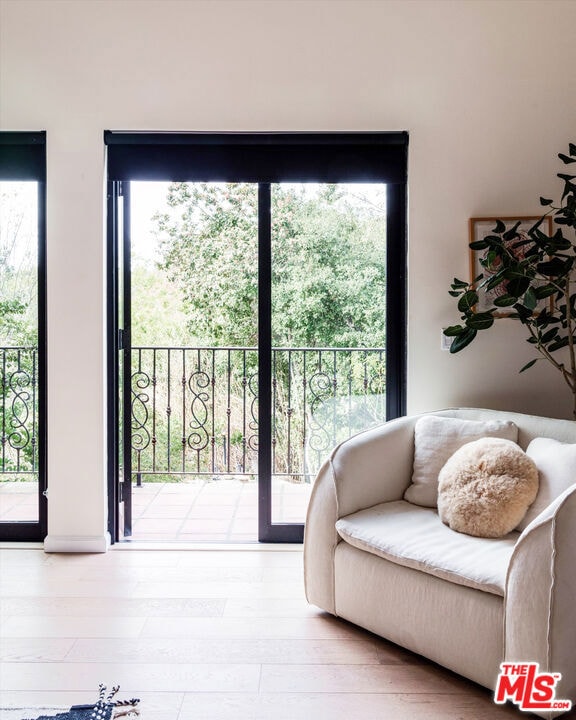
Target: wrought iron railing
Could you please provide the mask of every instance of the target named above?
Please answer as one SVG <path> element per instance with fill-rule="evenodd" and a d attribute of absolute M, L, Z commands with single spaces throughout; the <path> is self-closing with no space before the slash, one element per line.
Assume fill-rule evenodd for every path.
<path fill-rule="evenodd" d="M 0 475 L 7 477 L 36 475 L 38 468 L 38 356 L 36 347 L 0 347 Z"/>
<path fill-rule="evenodd" d="M 255 348 L 243 347 L 213 348 L 133 347 L 132 351 L 131 402 L 131 434 L 132 470 L 139 483 L 146 476 L 219 475 L 251 476 L 257 474 L 258 430 L 258 354 Z M 274 348 L 272 355 L 272 469 L 274 476 L 288 476 L 297 481 L 305 481 L 315 474 L 330 448 L 351 434 L 385 420 L 385 351 L 381 348 Z"/>
<path fill-rule="evenodd" d="M 132 350 L 131 444 L 133 473 L 140 479 L 144 476 L 219 475 L 249 476 L 257 474 L 258 430 L 258 354 L 255 348 L 198 348 L 138 347 Z M 329 449 L 344 438 L 385 418 L 385 354 L 382 348 L 357 349 L 325 348 L 274 348 L 272 360 L 272 458 L 274 475 L 304 480 L 315 474 Z M 0 474 L 5 477 L 35 475 L 38 469 L 38 363 L 36 347 L 0 347 Z"/>

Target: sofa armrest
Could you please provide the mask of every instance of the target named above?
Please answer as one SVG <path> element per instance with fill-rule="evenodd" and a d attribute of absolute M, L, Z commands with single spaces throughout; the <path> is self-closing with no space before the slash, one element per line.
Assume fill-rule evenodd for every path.
<path fill-rule="evenodd" d="M 322 467 L 315 481 L 309 504 L 305 528 L 304 549 L 304 567 L 306 594 L 308 601 L 336 615 L 334 596 L 334 553 L 339 540 L 335 527 L 337 519 L 380 503 L 402 499 L 403 494 L 411 479 L 414 447 L 413 437 L 416 418 L 403 417 L 389 422 L 361 433 L 345 441 L 335 449 Z"/>
<path fill-rule="evenodd" d="M 512 662 L 539 662 L 541 672 L 559 672 L 563 674 L 555 695 L 560 699 L 576 700 L 576 485 L 573 485 L 546 508 L 522 533 L 513 552 L 507 575 L 505 602 L 505 660 Z M 541 712 L 542 717 L 553 718 L 563 713 Z"/>

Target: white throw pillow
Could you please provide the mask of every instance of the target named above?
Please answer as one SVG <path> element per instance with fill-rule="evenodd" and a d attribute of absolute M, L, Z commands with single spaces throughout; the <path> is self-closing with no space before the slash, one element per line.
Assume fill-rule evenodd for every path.
<path fill-rule="evenodd" d="M 464 444 L 485 437 L 496 437 L 518 442 L 518 427 L 510 421 L 473 421 L 441 416 L 425 415 L 416 421 L 414 433 L 414 457 L 412 483 L 405 492 L 404 499 L 411 503 L 427 507 L 437 507 L 438 477 L 440 471 L 448 459 Z"/>
<path fill-rule="evenodd" d="M 576 444 L 563 443 L 554 439 L 539 437 L 531 441 L 525 453 L 535 462 L 539 472 L 539 490 L 534 502 L 521 522 L 517 526 L 517 530 L 523 530 L 533 520 L 555 499 L 576 482 Z"/>

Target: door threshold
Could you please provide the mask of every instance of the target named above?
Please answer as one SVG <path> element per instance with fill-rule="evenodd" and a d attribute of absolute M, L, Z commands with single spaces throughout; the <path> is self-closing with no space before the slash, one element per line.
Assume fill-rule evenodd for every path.
<path fill-rule="evenodd" d="M 213 543 L 167 542 L 145 541 L 120 541 L 109 547 L 109 551 L 167 550 L 210 551 L 276 552 L 302 552 L 303 545 L 299 543 Z"/>
<path fill-rule="evenodd" d="M 39 541 L 38 542 L 34 541 L 0 541 L 0 549 L 12 549 L 16 550 L 35 549 L 43 549 L 44 547 L 43 542 Z"/>

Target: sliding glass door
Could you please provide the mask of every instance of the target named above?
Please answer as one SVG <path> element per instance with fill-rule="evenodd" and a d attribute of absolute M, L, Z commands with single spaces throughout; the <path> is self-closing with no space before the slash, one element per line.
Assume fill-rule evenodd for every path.
<path fill-rule="evenodd" d="M 303 523 L 314 478 L 333 447 L 357 432 L 382 422 L 386 417 L 386 306 L 387 186 L 380 183 L 279 183 L 271 185 L 271 267 L 272 477 L 271 495 L 272 523 Z"/>
<path fill-rule="evenodd" d="M 148 481 L 181 483 L 194 478 L 223 486 L 232 480 L 243 483 L 245 498 L 254 482 L 254 509 L 242 508 L 245 529 L 253 516 L 253 540 L 300 543 L 309 495 L 318 467 L 334 445 L 354 433 L 404 412 L 405 136 L 235 136 L 178 135 L 180 153 L 174 154 L 174 136 L 148 137 L 107 134 L 110 173 L 109 216 L 111 299 L 110 309 L 111 373 L 120 396 L 111 399 L 111 478 L 116 526 L 111 528 L 115 540 L 132 533 L 132 493 Z M 166 210 L 155 214 L 155 276 L 140 263 L 147 252 L 136 216 L 137 198 L 151 181 L 165 180 Z M 162 300 L 160 287 L 169 288 Z M 191 538 L 194 523 L 186 525 Z"/>
<path fill-rule="evenodd" d="M 42 540 L 46 529 L 45 426 L 45 373 L 44 310 L 45 264 L 44 259 L 45 237 L 45 141 L 43 133 L 0 133 L 0 540 Z"/>

